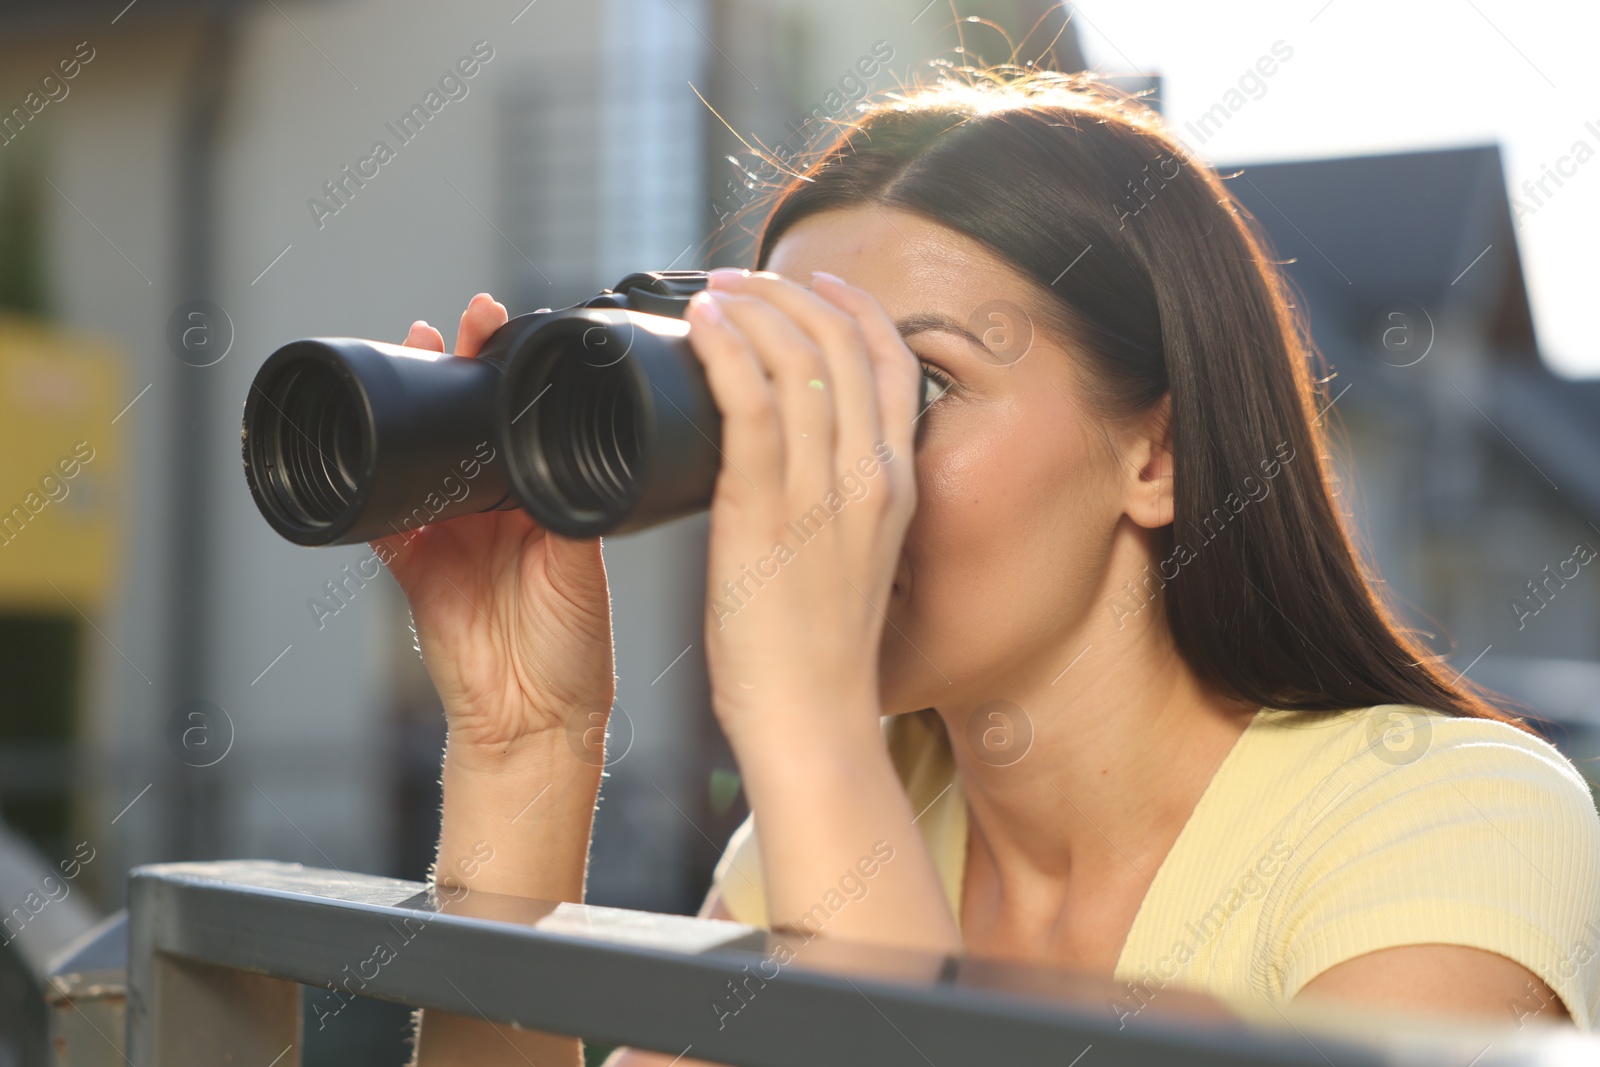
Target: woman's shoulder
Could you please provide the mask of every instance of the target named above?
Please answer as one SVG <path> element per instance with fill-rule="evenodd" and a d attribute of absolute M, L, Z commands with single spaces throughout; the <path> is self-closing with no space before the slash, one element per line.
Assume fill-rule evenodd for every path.
<path fill-rule="evenodd" d="M 1257 735 L 1249 749 L 1255 766 L 1238 777 L 1262 785 L 1273 781 L 1279 814 L 1294 839 L 1319 842 L 1323 854 L 1331 858 L 1374 849 L 1382 839 L 1406 839 L 1413 862 L 1432 862 L 1434 850 L 1475 837 L 1506 835 L 1524 854 L 1561 852 L 1600 867 L 1600 818 L 1590 786 L 1574 764 L 1547 739 L 1512 722 L 1461 716 L 1414 705 L 1388 704 L 1331 713 L 1263 713 L 1251 727 Z"/>
<path fill-rule="evenodd" d="M 1425 782 L 1446 779 L 1459 786 L 1464 778 L 1483 779 L 1538 789 L 1571 799 L 1594 814 L 1593 795 L 1585 778 L 1565 755 L 1546 738 L 1516 723 L 1487 718 L 1456 715 L 1418 705 L 1384 704 L 1332 712 L 1300 712 L 1263 709 L 1250 731 L 1258 735 L 1253 749 L 1258 757 L 1292 765 L 1297 770 L 1319 770 L 1352 783 L 1386 778 L 1401 788 L 1414 788 Z"/>
<path fill-rule="evenodd" d="M 1600 963 L 1588 962 L 1600 949 L 1600 820 L 1590 788 L 1573 763 L 1548 741 L 1512 723 L 1453 715 L 1412 705 L 1381 705 L 1307 719 L 1308 712 L 1265 717 L 1257 752 L 1281 756 L 1301 773 L 1281 829 L 1288 857 L 1268 899 L 1262 932 L 1270 932 L 1272 969 L 1288 996 L 1331 964 L 1377 948 L 1426 942 L 1470 945 L 1499 953 L 1523 964 L 1559 991 L 1583 1026 L 1600 1011 Z"/>

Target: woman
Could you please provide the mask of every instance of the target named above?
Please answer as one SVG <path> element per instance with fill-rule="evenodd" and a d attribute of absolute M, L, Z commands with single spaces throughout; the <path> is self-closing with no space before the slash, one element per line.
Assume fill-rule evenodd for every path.
<path fill-rule="evenodd" d="M 1396 625 L 1340 523 L 1306 341 L 1283 278 L 1224 185 L 1137 102 L 1097 91 L 1083 77 L 988 75 L 879 100 L 776 199 L 761 233 L 756 273 L 720 272 L 690 307 L 690 339 L 724 417 L 723 463 L 710 513 L 706 645 L 715 713 L 734 751 L 754 817 L 737 831 L 701 913 L 869 942 L 1061 964 L 1128 980 L 1116 1017 L 1135 1014 L 1169 983 L 1254 1002 L 1318 996 L 1498 1021 L 1569 1019 L 1586 1029 L 1600 1007 L 1600 816 L 1574 767 Z M 412 605 L 421 650 L 449 715 L 438 883 L 557 900 L 580 900 L 600 767 L 571 755 L 565 726 L 614 695 L 609 603 L 599 543 L 550 536 L 522 514 L 485 514 L 428 528 L 390 564 Z M 419 1063 L 578 1062 L 578 1043 L 429 1012 L 421 1025 Z M 470 357 L 507 312 L 483 294 L 464 313 L 455 351 Z M 418 322 L 406 343 L 442 351 L 440 333 Z M 671 1057 L 619 1050 L 613 1064 L 668 1063 Z"/>

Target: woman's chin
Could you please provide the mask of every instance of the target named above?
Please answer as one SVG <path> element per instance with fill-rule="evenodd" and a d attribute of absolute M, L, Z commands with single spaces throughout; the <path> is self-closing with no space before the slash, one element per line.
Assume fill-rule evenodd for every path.
<path fill-rule="evenodd" d="M 927 694 L 921 691 L 926 687 L 919 684 L 914 665 L 908 662 L 899 654 L 904 649 L 886 648 L 880 657 L 879 676 L 880 713 L 884 715 L 899 715 L 918 710 L 929 705 Z M 892 629 L 885 634 L 885 645 L 895 636 Z"/>

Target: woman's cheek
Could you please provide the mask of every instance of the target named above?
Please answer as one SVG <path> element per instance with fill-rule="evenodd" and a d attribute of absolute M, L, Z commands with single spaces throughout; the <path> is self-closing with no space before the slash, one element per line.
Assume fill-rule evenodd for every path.
<path fill-rule="evenodd" d="M 946 512 L 955 512 L 981 503 L 979 495 L 987 468 L 993 468 L 994 451 L 987 441 L 971 438 L 950 440 L 949 435 L 942 435 L 943 439 L 930 444 L 918 452 L 916 458 L 919 513 L 925 505 Z M 992 475 L 1002 474 L 997 468 L 986 472 Z"/>
<path fill-rule="evenodd" d="M 919 570 L 946 565 L 959 540 L 958 533 L 966 517 L 964 513 L 968 492 L 964 470 L 946 452 L 918 455 L 917 462 L 917 506 L 907 531 L 905 551 L 914 569 Z"/>
<path fill-rule="evenodd" d="M 945 446 L 917 455 L 918 502 L 906 534 L 903 551 L 910 571 L 910 591 L 903 606 L 910 614 L 908 637 L 919 632 L 925 640 L 937 640 L 952 618 L 959 617 L 966 601 L 984 596 L 984 589 L 974 586 L 974 579 L 986 569 L 987 558 L 1004 546 L 1007 520 L 997 520 L 991 506 L 1005 500 L 1004 489 L 995 483 L 1001 472 L 986 468 L 982 449 Z"/>

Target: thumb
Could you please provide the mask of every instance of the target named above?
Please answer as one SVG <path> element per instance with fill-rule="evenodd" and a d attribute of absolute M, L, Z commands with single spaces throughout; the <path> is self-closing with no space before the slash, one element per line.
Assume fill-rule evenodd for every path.
<path fill-rule="evenodd" d="M 547 530 L 546 537 L 550 577 L 555 587 L 578 597 L 586 597 L 591 601 L 605 597 L 608 590 L 601 537 L 570 539 Z"/>

